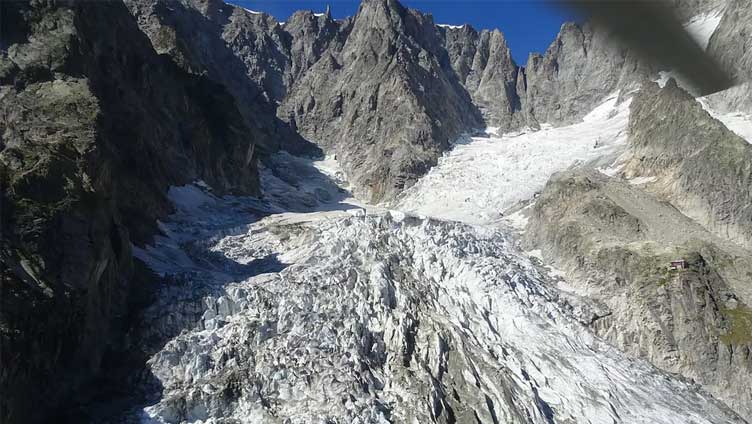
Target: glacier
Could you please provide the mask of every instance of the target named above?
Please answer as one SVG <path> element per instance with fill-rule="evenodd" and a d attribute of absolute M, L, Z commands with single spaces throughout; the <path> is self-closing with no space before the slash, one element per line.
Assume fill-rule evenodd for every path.
<path fill-rule="evenodd" d="M 260 170 L 265 198 L 218 197 L 202 182 L 169 191 L 177 212 L 160 225 L 163 233 L 151 247 L 136 250 L 137 256 L 168 281 L 159 292 L 158 301 L 144 312 L 141 340 L 160 340 L 147 365 L 158 385 L 150 405 L 131 411 L 130 417 L 140 423 L 736 423 L 744 421 L 693 383 L 627 356 L 594 335 L 588 328 L 599 306 L 559 288 L 561 278 L 519 247 L 513 221 L 498 212 L 534 197 L 551 174 L 588 159 L 612 167 L 623 146 L 629 103 L 615 93 L 578 125 L 535 132 L 468 138 L 458 143 L 431 172 L 394 205 L 366 205 L 349 196 L 346 177 L 332 158 L 315 161 L 280 153 L 269 159 L 273 164 Z"/>

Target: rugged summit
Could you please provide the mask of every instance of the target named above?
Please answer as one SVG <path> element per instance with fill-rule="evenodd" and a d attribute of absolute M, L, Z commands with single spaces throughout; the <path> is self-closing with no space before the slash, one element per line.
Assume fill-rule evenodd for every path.
<path fill-rule="evenodd" d="M 3 55 L 0 59 L 0 177 L 2 189 L 2 282 L 0 340 L 0 422 L 37 422 L 75 392 L 101 369 L 108 356 L 119 349 L 131 304 L 146 283 L 135 275 L 130 245 L 146 243 L 157 230 L 156 219 L 167 215 L 173 208 L 164 195 L 168 187 L 202 179 L 222 193 L 259 194 L 254 148 L 240 114 L 224 87 L 199 76 L 189 75 L 155 52 L 122 3 L 104 2 L 64 5 L 57 2 L 2 2 Z"/>
<path fill-rule="evenodd" d="M 352 22 L 341 50 L 329 49 L 295 86 L 281 106 L 279 114 L 289 119 L 301 133 L 337 154 L 338 159 L 356 187 L 356 194 L 375 202 L 390 198 L 414 181 L 434 164 L 441 153 L 464 132 L 481 126 L 481 119 L 470 99 L 452 72 L 443 67 L 446 57 L 439 35 L 430 17 L 404 7 L 395 0 L 368 0 L 363 2 Z"/>
<path fill-rule="evenodd" d="M 499 30 L 478 32 L 468 25 L 453 27 L 435 25 L 430 16 L 406 8 L 394 0 L 365 0 L 354 17 L 336 22 L 329 13 L 297 12 L 283 25 L 264 13 L 250 11 L 214 0 L 130 0 L 126 1 L 159 52 L 169 53 L 180 65 L 192 72 L 206 72 L 211 79 L 229 86 L 252 128 L 267 122 L 270 108 L 289 126 L 275 121 L 268 133 L 285 134 L 291 128 L 339 159 L 359 196 L 375 201 L 390 200 L 425 173 L 459 135 L 487 126 L 498 126 L 504 131 L 549 124 L 573 124 L 605 98 L 620 88 L 632 89 L 646 72 L 626 49 L 617 46 L 607 32 L 584 25 L 566 24 L 544 55 L 531 55 L 525 69 L 515 64 L 503 34 Z M 282 141 L 277 148 L 298 151 L 304 142 L 285 136 L 293 141 Z"/>
<path fill-rule="evenodd" d="M 606 30 L 586 24 L 565 23 L 554 41 L 544 55 L 532 54 L 529 58 L 525 69 L 526 81 L 526 90 L 524 94 L 520 94 L 529 125 L 534 126 L 539 123 L 560 124 L 574 123 L 599 104 L 608 96 L 619 90 L 628 92 L 638 87 L 638 83 L 644 76 L 649 75 L 648 71 L 627 48 L 621 46 Z"/>
<path fill-rule="evenodd" d="M 544 123 L 556 125 L 575 123 L 610 95 L 620 89 L 627 91 L 635 89 L 642 78 L 649 74 L 649 70 L 638 62 L 629 50 L 620 46 L 606 30 L 594 28 L 589 24 L 565 23 L 561 28 L 559 34 L 544 54 L 531 54 L 524 69 L 515 64 L 502 33 L 498 30 L 478 32 L 468 25 L 460 27 L 440 27 L 452 66 L 461 81 L 483 113 L 487 125 L 498 126 L 504 131 L 526 127 L 537 128 Z"/>
<path fill-rule="evenodd" d="M 439 26 L 439 30 L 444 38 L 444 43 L 453 69 L 483 115 L 487 125 L 500 127 L 504 129 L 520 127 L 526 122 L 519 117 L 521 110 L 518 81 L 520 81 L 524 90 L 525 77 L 522 69 L 516 65 L 511 56 L 511 52 L 502 33 L 498 30 L 491 31 L 485 30 L 478 32 L 469 25 L 458 27 Z"/>
<path fill-rule="evenodd" d="M 301 153 L 313 153 L 317 150 L 286 124 L 276 117 L 276 103 L 285 95 L 288 83 L 289 53 L 289 35 L 284 32 L 273 18 L 265 14 L 252 13 L 241 8 L 228 5 L 220 0 L 125 0 L 143 32 L 148 35 L 155 50 L 159 53 L 169 55 L 178 66 L 193 75 L 200 75 L 227 88 L 241 113 L 245 124 L 251 130 L 249 135 L 264 152 L 273 152 L 281 149 Z"/>

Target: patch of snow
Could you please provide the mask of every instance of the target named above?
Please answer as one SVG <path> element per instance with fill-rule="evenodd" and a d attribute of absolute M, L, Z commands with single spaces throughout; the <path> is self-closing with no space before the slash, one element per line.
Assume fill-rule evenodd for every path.
<path fill-rule="evenodd" d="M 207 192 L 208 185 L 202 181 L 197 182 L 197 183 L 179 187 L 174 186 L 169 189 L 167 195 L 168 199 L 174 204 L 176 208 L 183 210 L 186 212 L 192 212 L 204 205 L 216 203 L 216 198 Z"/>
<path fill-rule="evenodd" d="M 618 96 L 613 95 L 586 117 L 583 123 L 553 129 L 550 125 L 542 125 L 540 131 L 508 134 L 497 137 L 473 137 L 467 142 L 459 142 L 441 158 L 433 169 L 400 197 L 396 203 L 396 208 L 412 213 L 476 224 L 484 224 L 498 221 L 504 211 L 519 202 L 532 198 L 536 192 L 540 191 L 553 173 L 564 170 L 576 164 L 616 152 L 625 145 L 630 100 L 616 104 Z"/>
<path fill-rule="evenodd" d="M 464 28 L 466 24 L 460 25 L 439 24 L 438 24 L 436 25 L 439 27 L 451 29 L 459 29 Z"/>
<path fill-rule="evenodd" d="M 264 13 L 265 12 L 256 11 L 249 9 L 245 8 L 241 8 L 243 9 L 247 12 L 248 12 L 255 15 L 260 15 Z"/>
<path fill-rule="evenodd" d="M 618 91 L 611 94 L 602 104 L 598 106 L 589 113 L 583 118 L 583 122 L 589 123 L 607 121 L 613 114 L 617 112 L 616 106 L 618 101 L 619 93 Z"/>
<path fill-rule="evenodd" d="M 653 80 L 660 86 L 658 87 L 664 88 L 670 79 L 672 78 L 676 79 L 676 75 L 672 72 L 666 71 L 659 71 L 659 77 L 657 80 Z"/>
<path fill-rule="evenodd" d="M 653 80 L 660 86 L 658 87 L 664 88 L 669 80 L 673 78 L 676 81 L 677 85 L 687 91 L 692 92 L 692 85 L 685 80 L 681 75 L 673 71 L 659 71 L 659 79 Z"/>
<path fill-rule="evenodd" d="M 711 37 L 717 28 L 724 15 L 724 11 L 721 8 L 707 13 L 699 15 L 691 19 L 685 26 L 686 29 L 695 41 L 706 51 Z"/>
<path fill-rule="evenodd" d="M 629 180 L 627 181 L 632 185 L 639 185 L 646 184 L 652 182 L 656 180 L 656 177 L 652 176 L 646 177 L 647 176 L 643 176 L 641 177 L 636 177 Z"/>
<path fill-rule="evenodd" d="M 714 110 L 710 105 L 707 98 L 698 98 L 697 100 L 708 113 L 714 118 L 720 121 L 730 130 L 747 141 L 752 144 L 752 115 L 747 113 L 739 112 L 720 113 Z"/>
<path fill-rule="evenodd" d="M 526 209 L 522 209 L 511 214 L 503 217 L 503 221 L 509 225 L 513 228 L 519 231 L 524 231 L 528 223 L 529 219 L 525 214 Z"/>
<path fill-rule="evenodd" d="M 603 174 L 607 176 L 612 177 L 616 176 L 623 168 L 625 164 L 614 164 L 607 168 L 597 168 L 598 171 Z"/>
<path fill-rule="evenodd" d="M 487 127 L 484 132 L 487 135 L 499 135 L 499 127 Z"/>
<path fill-rule="evenodd" d="M 525 252 L 527 255 L 533 258 L 535 258 L 541 261 L 543 261 L 542 251 L 539 249 L 535 249 Z"/>

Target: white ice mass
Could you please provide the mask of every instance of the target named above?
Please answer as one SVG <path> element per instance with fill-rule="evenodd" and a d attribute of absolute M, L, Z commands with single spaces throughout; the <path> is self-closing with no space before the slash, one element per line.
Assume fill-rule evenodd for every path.
<path fill-rule="evenodd" d="M 273 157 L 275 171 L 261 169 L 265 200 L 213 196 L 203 184 L 174 188 L 169 192 L 178 212 L 162 225 L 165 236 L 137 255 L 171 280 L 146 314 L 149 333 L 170 339 L 149 359 L 148 366 L 163 389 L 153 404 L 135 413 L 143 423 L 428 423 L 432 422 L 527 423 L 739 423 L 732 412 L 691 383 L 656 369 L 645 361 L 631 359 L 593 335 L 586 325 L 593 317 L 589 302 L 561 292 L 540 263 L 519 249 L 510 228 L 497 222 L 505 209 L 533 197 L 551 174 L 585 160 L 607 159 L 607 167 L 623 145 L 629 109 L 615 94 L 579 124 L 512 135 L 477 137 L 458 143 L 423 180 L 410 189 L 395 207 L 403 212 L 365 206 L 349 197 L 344 176 L 332 159 L 312 162 L 281 153 Z M 522 215 L 507 223 L 525 225 Z"/>
<path fill-rule="evenodd" d="M 472 138 L 459 143 L 441 158 L 437 166 L 401 197 L 396 207 L 408 212 L 476 224 L 486 224 L 500 220 L 504 211 L 518 203 L 530 199 L 541 189 L 552 174 L 565 169 L 577 163 L 609 156 L 625 144 L 630 101 L 626 100 L 617 105 L 618 93 L 614 93 L 600 106 L 585 117 L 582 123 L 564 127 L 554 128 L 546 125 L 539 131 L 531 131 L 498 136 L 490 135 Z"/>

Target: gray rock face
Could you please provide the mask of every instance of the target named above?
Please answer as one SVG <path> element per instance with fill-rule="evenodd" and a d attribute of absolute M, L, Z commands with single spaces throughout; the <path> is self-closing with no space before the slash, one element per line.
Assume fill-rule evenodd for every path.
<path fill-rule="evenodd" d="M 752 270 L 749 251 L 741 249 L 713 235 L 666 203 L 632 184 L 594 172 L 580 170 L 566 172 L 552 178 L 535 204 L 526 236 L 528 243 L 543 250 L 544 256 L 566 272 L 576 292 L 604 305 L 604 309 L 593 314 L 590 325 L 597 333 L 630 355 L 647 359 L 660 368 L 683 375 L 696 381 L 747 419 L 752 415 L 752 392 L 746 383 L 752 376 L 752 311 L 749 307 L 748 275 Z M 677 258 L 687 260 L 687 269 L 669 270 L 668 265 Z"/>
<path fill-rule="evenodd" d="M 347 37 L 341 49 L 329 48 L 322 57 L 295 85 L 279 109 L 279 116 L 288 119 L 305 136 L 336 154 L 355 187 L 355 193 L 365 199 L 376 202 L 390 198 L 414 181 L 434 164 L 441 153 L 462 133 L 481 126 L 481 120 L 471 100 L 452 72 L 441 65 L 446 56 L 440 37 L 431 18 L 405 8 L 394 0 L 369 0 L 363 2 L 352 22 L 346 22 Z"/>
<path fill-rule="evenodd" d="M 731 0 L 669 0 L 669 4 L 674 7 L 680 19 L 686 21 L 694 17 L 702 14 L 711 12 L 720 8 L 723 8 Z"/>
<path fill-rule="evenodd" d="M 333 20 L 330 13 L 316 14 L 310 11 L 297 11 L 285 22 L 284 29 L 289 35 L 291 40 L 289 50 L 290 64 L 288 73 L 289 87 L 301 78 L 322 56 L 327 50 L 340 51 L 348 33 L 350 26 L 349 20 L 341 21 Z"/>
<path fill-rule="evenodd" d="M 615 47 L 606 32 L 567 23 L 545 55 L 532 55 L 525 70 L 515 64 L 503 35 L 499 30 L 478 32 L 468 26 L 453 28 L 435 26 L 430 17 L 404 7 L 395 0 L 365 0 L 355 17 L 335 22 L 328 13 L 297 12 L 282 26 L 271 17 L 225 4 L 218 0 L 128 0 L 128 4 L 158 50 L 170 54 L 178 64 L 230 87 L 249 122 L 268 121 L 268 108 L 276 108 L 277 115 L 296 131 L 339 158 L 354 185 L 356 194 L 371 201 L 389 200 L 434 165 L 438 156 L 462 133 L 484 126 L 498 126 L 504 131 L 547 123 L 556 125 L 575 122 L 617 89 L 632 87 L 645 71 L 624 48 Z M 261 114 L 258 106 L 250 107 L 259 97 L 270 102 Z M 287 141 L 279 145 L 293 151 L 295 143 Z M 278 122 L 271 133 L 282 134 Z"/>
<path fill-rule="evenodd" d="M 752 5 L 748 2 L 741 0 L 729 0 L 724 10 L 723 17 L 712 37 L 707 51 L 712 55 L 726 68 L 731 70 L 733 78 L 743 80 L 749 80 L 752 76 L 752 43 L 748 35 L 752 28 Z"/>
<path fill-rule="evenodd" d="M 106 357 L 119 350 L 129 308 L 146 283 L 135 274 L 130 245 L 145 243 L 157 230 L 156 219 L 167 215 L 172 208 L 164 195 L 168 186 L 201 178 L 224 193 L 258 194 L 258 179 L 253 145 L 245 134 L 249 133 L 227 91 L 207 79 L 187 74 L 156 54 L 121 2 L 98 2 L 66 6 L 43 2 L 2 2 L 3 55 L 0 59 L 0 182 L 2 201 L 0 328 L 0 420 L 4 423 L 41 423 L 64 399 L 85 394 L 86 383 L 102 368 Z"/>
<path fill-rule="evenodd" d="M 640 175 L 657 177 L 658 181 L 655 186 L 656 192 L 714 233 L 747 247 L 752 247 L 752 195 L 748 189 L 752 183 L 752 146 L 709 115 L 694 98 L 681 89 L 671 80 L 662 90 L 655 84 L 646 84 L 632 104 L 632 113 L 629 127 L 631 156 L 625 165 L 626 176 Z"/>
<path fill-rule="evenodd" d="M 637 87 L 640 80 L 650 72 L 649 68 L 638 61 L 628 49 L 621 47 L 606 31 L 587 24 L 581 25 L 566 23 L 544 55 L 532 54 L 524 68 L 517 66 L 512 59 L 504 37 L 499 31 L 483 31 L 479 33 L 468 26 L 457 28 L 440 28 L 445 40 L 445 45 L 453 68 L 476 104 L 481 110 L 488 125 L 498 126 L 503 130 L 512 130 L 527 126 L 535 128 L 542 123 L 557 125 L 575 123 L 616 90 L 623 89 L 629 91 Z"/>
<path fill-rule="evenodd" d="M 519 78 L 524 79 L 523 70 L 515 64 L 511 56 L 511 52 L 502 33 L 498 30 L 490 31 L 484 30 L 479 33 L 467 24 L 459 28 L 440 27 L 439 31 L 444 36 L 444 43 L 453 69 L 483 115 L 486 125 L 509 129 L 518 128 L 527 123 L 519 116 L 522 111 L 517 83 Z"/>
<path fill-rule="evenodd" d="M 252 13 L 244 9 L 226 4 L 220 0 L 125 0 L 140 27 L 149 37 L 156 51 L 170 56 L 177 65 L 191 74 L 204 75 L 215 83 L 223 85 L 231 94 L 244 119 L 244 123 L 250 130 L 248 135 L 265 153 L 282 149 L 298 153 L 307 153 L 317 151 L 285 123 L 276 118 L 276 103 L 285 95 L 288 83 L 290 63 L 289 54 L 290 37 L 270 15 Z"/>
<path fill-rule="evenodd" d="M 576 122 L 601 102 L 605 97 L 619 89 L 629 90 L 635 88 L 642 77 L 648 74 L 648 69 L 605 31 L 587 24 L 581 26 L 573 23 L 566 23 L 544 55 L 532 54 L 529 58 L 525 71 L 527 88 L 523 96 L 524 110 L 531 127 L 538 123 L 563 124 Z"/>
<path fill-rule="evenodd" d="M 253 105 L 260 99 L 268 100 L 272 109 L 281 102 L 276 114 L 290 125 L 272 125 L 271 134 L 285 134 L 284 129 L 292 129 L 339 157 L 360 196 L 373 201 L 389 198 L 424 173 L 461 133 L 482 126 L 477 110 L 449 67 L 440 38 L 430 18 L 405 8 L 395 1 L 369 1 L 364 3 L 356 17 L 343 21 L 334 21 L 329 14 L 295 13 L 283 27 L 266 14 L 250 12 L 218 1 L 128 0 L 131 10 L 158 50 L 170 54 L 179 65 L 196 73 L 205 71 L 210 78 L 230 88 L 248 121 L 266 123 L 268 109 Z M 277 147 L 299 152 L 299 141 L 281 141 L 279 146 L 264 146 L 268 152 Z"/>

